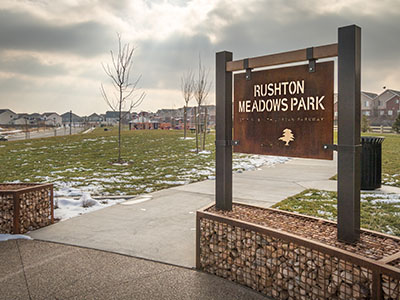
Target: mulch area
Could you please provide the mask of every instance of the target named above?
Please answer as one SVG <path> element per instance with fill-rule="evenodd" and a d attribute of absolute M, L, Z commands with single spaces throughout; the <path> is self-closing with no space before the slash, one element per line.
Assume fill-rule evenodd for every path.
<path fill-rule="evenodd" d="M 249 206 L 238 204 L 233 204 L 232 211 L 224 211 L 216 210 L 214 205 L 206 211 L 231 218 L 256 224 L 282 231 L 322 243 L 327 245 L 336 247 L 370 259 L 377 260 L 390 256 L 400 251 L 400 239 L 395 237 L 391 238 L 377 233 L 366 232 L 362 230 L 360 236 L 360 240 L 355 244 L 348 244 L 337 240 L 337 229 L 335 224 L 318 219 L 311 218 L 306 216 L 293 215 L 287 212 Z"/>

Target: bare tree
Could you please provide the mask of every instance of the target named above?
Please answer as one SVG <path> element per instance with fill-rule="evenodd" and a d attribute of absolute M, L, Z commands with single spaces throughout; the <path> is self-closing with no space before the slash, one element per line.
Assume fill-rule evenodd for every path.
<path fill-rule="evenodd" d="M 133 55 L 135 48 L 128 43 L 123 45 L 121 43 L 121 35 L 117 33 L 118 41 L 118 53 L 115 54 L 112 50 L 110 52 L 112 65 L 102 63 L 102 67 L 107 75 L 111 79 L 112 85 L 115 90 L 112 98 L 109 98 L 102 83 L 100 89 L 103 98 L 111 109 L 118 112 L 118 162 L 121 162 L 121 131 L 122 119 L 126 117 L 126 114 L 129 114 L 133 108 L 138 107 L 144 99 L 146 93 L 142 92 L 139 96 L 135 95 L 136 88 L 140 79 L 140 75 L 136 80 L 131 81 L 130 75 L 133 65 Z"/>
<path fill-rule="evenodd" d="M 187 132 L 187 112 L 188 104 L 193 95 L 194 89 L 194 79 L 193 72 L 191 71 L 186 72 L 181 78 L 181 89 L 185 103 L 184 110 L 184 137 L 186 140 Z"/>
<path fill-rule="evenodd" d="M 198 106 L 198 110 L 196 116 L 196 151 L 198 154 L 199 150 L 199 143 L 198 138 L 200 127 L 201 106 L 204 104 L 210 90 L 211 85 L 208 79 L 209 73 L 209 71 L 205 69 L 202 65 L 201 61 L 201 57 L 199 57 L 199 63 L 198 76 L 194 82 L 194 96 L 196 100 Z"/>

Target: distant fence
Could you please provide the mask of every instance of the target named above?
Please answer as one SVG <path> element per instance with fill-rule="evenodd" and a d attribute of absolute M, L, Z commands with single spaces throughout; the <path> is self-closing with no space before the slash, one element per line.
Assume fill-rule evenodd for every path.
<path fill-rule="evenodd" d="M 368 132 L 377 133 L 394 133 L 392 127 L 388 126 L 370 126 Z M 338 127 L 336 124 L 334 127 L 335 132 L 336 130 L 337 132 Z"/>

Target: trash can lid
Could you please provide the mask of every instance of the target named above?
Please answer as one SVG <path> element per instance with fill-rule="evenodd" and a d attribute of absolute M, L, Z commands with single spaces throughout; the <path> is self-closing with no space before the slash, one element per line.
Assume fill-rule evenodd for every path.
<path fill-rule="evenodd" d="M 361 139 L 362 143 L 371 144 L 382 144 L 385 138 L 380 136 L 373 137 L 371 136 L 362 136 Z"/>

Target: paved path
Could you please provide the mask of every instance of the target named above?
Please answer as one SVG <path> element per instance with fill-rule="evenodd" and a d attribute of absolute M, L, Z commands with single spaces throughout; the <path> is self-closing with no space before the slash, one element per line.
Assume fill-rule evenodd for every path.
<path fill-rule="evenodd" d="M 30 236 L 36 239 L 51 241 L 120 253 L 187 267 L 195 267 L 195 214 L 196 210 L 214 201 L 215 180 L 206 181 L 155 192 L 140 198 L 64 221 L 32 232 Z M 302 159 L 293 159 L 284 164 L 279 164 L 272 167 L 264 167 L 259 170 L 240 173 L 234 175 L 234 201 L 238 201 L 268 207 L 311 186 L 318 187 L 322 182 L 326 183 L 328 179 L 336 173 L 336 165 L 334 161 L 329 161 Z"/>
<path fill-rule="evenodd" d="M 98 300 L 123 299 L 147 300 L 152 299 L 183 299 L 187 300 L 200 299 L 208 299 L 223 300 L 227 299 L 244 300 L 256 300 L 267 299 L 260 294 L 248 288 L 209 274 L 187 269 L 106 252 L 45 242 L 24 240 L 0 242 L 0 300 L 70 299 L 94 299 Z"/>

